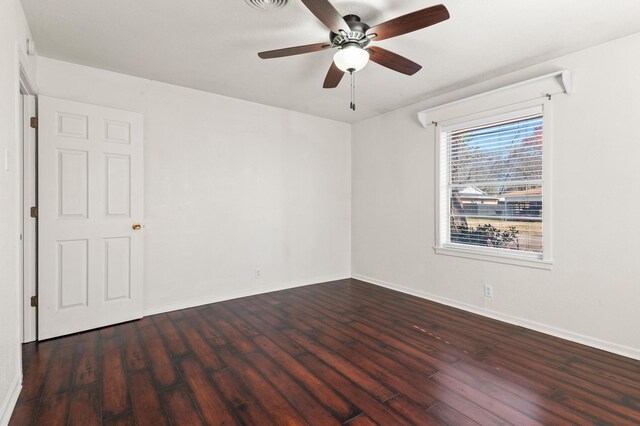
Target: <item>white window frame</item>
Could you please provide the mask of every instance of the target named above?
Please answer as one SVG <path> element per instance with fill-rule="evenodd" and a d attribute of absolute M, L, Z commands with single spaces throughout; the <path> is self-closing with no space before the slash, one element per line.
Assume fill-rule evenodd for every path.
<path fill-rule="evenodd" d="M 435 179 L 436 209 L 435 250 L 436 254 L 447 255 L 472 259 L 550 270 L 553 266 L 552 255 L 552 166 L 553 128 L 553 108 L 552 99 L 544 98 L 491 109 L 439 122 L 435 126 L 435 166 L 436 174 Z M 448 155 L 446 143 L 446 133 L 454 130 L 494 121 L 501 121 L 520 116 L 525 116 L 534 113 L 542 113 L 544 126 L 543 135 L 543 175 L 542 179 L 543 203 L 542 211 L 543 221 L 543 254 L 521 252 L 505 249 L 480 247 L 449 242 L 450 224 L 450 198 L 448 192 Z"/>

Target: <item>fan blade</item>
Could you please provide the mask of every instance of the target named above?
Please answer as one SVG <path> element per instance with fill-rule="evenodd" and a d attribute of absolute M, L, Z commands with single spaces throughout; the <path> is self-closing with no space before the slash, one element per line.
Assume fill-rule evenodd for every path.
<path fill-rule="evenodd" d="M 395 71 L 408 75 L 412 75 L 419 71 L 422 67 L 422 66 L 404 57 L 377 46 L 368 49 L 370 53 L 370 60 Z"/>
<path fill-rule="evenodd" d="M 337 87 L 343 77 L 344 72 L 337 67 L 333 61 L 331 66 L 326 76 L 323 86 L 323 88 L 333 88 Z"/>
<path fill-rule="evenodd" d="M 347 31 L 351 29 L 340 14 L 328 0 L 302 0 L 306 7 L 328 28 L 335 33 L 338 34 L 341 29 Z"/>
<path fill-rule="evenodd" d="M 376 41 L 387 39 L 415 31 L 435 24 L 447 20 L 450 16 L 448 11 L 444 5 L 437 5 L 404 15 L 377 25 L 367 31 L 368 34 L 377 34 Z"/>
<path fill-rule="evenodd" d="M 277 58 L 302 54 L 315 52 L 323 50 L 331 45 L 325 42 L 323 43 L 319 43 L 307 45 L 286 48 L 269 51 L 262 52 L 258 53 L 258 56 L 263 59 Z"/>

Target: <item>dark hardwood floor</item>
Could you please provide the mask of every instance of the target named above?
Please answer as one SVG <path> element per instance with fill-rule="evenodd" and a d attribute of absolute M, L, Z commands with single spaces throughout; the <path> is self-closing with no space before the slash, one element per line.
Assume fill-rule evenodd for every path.
<path fill-rule="evenodd" d="M 460 425 L 483 424 L 602 424 L 623 425 L 640 424 L 640 362 L 353 280 L 345 280 L 266 294 L 148 317 L 138 321 L 24 346 L 24 385 L 10 424 L 96 425 L 303 424 L 395 425 L 440 424 Z"/>

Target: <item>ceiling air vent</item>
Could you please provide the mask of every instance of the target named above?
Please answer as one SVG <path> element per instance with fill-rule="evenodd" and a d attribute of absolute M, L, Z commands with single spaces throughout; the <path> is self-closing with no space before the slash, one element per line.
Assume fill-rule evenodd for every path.
<path fill-rule="evenodd" d="M 278 9 L 286 5 L 288 0 L 245 0 L 246 3 L 253 7 L 257 9 L 265 10 L 269 11 Z"/>

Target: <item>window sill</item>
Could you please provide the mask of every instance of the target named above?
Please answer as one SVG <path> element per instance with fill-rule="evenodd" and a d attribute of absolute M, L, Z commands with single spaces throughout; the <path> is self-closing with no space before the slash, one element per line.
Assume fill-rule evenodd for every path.
<path fill-rule="evenodd" d="M 553 266 L 553 262 L 548 260 L 538 259 L 526 256 L 518 255 L 512 255 L 504 253 L 488 253 L 484 251 L 471 248 L 467 248 L 454 246 L 445 246 L 441 247 L 433 247 L 436 254 L 446 255 L 471 259 L 512 265 L 547 270 L 551 270 Z"/>

